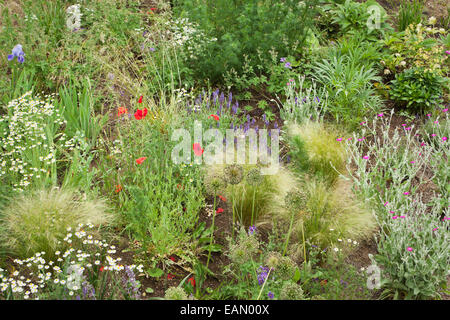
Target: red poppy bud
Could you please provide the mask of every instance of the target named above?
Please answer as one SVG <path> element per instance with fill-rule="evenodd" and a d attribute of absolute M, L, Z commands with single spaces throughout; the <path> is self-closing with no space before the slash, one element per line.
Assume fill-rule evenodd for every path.
<path fill-rule="evenodd" d="M 148 158 L 146 157 L 140 157 L 142 158 L 138 158 L 136 161 L 137 164 L 142 164 L 143 162 L 144 161 Z"/>

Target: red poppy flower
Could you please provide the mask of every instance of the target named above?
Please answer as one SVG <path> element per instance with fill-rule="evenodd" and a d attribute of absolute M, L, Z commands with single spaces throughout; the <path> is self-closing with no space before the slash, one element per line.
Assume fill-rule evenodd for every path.
<path fill-rule="evenodd" d="M 148 111 L 145 107 L 144 109 L 138 109 L 134 115 L 137 120 L 141 120 L 142 119 L 147 115 Z"/>
<path fill-rule="evenodd" d="M 218 115 L 212 114 L 209 116 L 208 115 L 208 119 L 212 117 L 217 121 L 219 121 L 219 119 L 220 119 Z"/>
<path fill-rule="evenodd" d="M 123 107 L 119 107 L 118 110 L 118 115 L 120 118 L 120 115 L 125 114 L 129 113 L 128 112 L 127 108 Z"/>
<path fill-rule="evenodd" d="M 167 279 L 170 280 L 174 279 L 176 277 L 172 274 L 170 272 L 167 276 Z"/>
<path fill-rule="evenodd" d="M 171 256 L 168 258 L 173 261 L 174 263 L 175 261 L 175 257 Z"/>
<path fill-rule="evenodd" d="M 219 214 L 223 212 L 225 210 L 221 208 L 218 208 L 216 211 L 217 214 Z"/>
<path fill-rule="evenodd" d="M 122 190 L 122 186 L 119 184 L 120 185 L 116 185 L 116 187 L 115 192 L 118 193 Z"/>
<path fill-rule="evenodd" d="M 103 272 L 104 268 L 102 265 L 99 270 L 101 272 Z"/>
<path fill-rule="evenodd" d="M 148 158 L 146 157 L 142 157 L 137 159 L 136 160 L 137 165 L 138 164 L 142 164 L 143 162 L 144 161 Z"/>
<path fill-rule="evenodd" d="M 201 156 L 204 151 L 203 147 L 202 149 L 199 143 L 194 143 L 193 146 L 194 154 L 197 156 Z"/>
<path fill-rule="evenodd" d="M 189 283 L 193 286 L 195 286 L 195 281 L 194 277 L 192 277 L 188 279 L 188 283 Z"/>
<path fill-rule="evenodd" d="M 141 95 L 138 101 L 138 103 L 142 103 L 143 99 L 143 95 L 142 97 Z"/>
<path fill-rule="evenodd" d="M 218 195 L 219 199 L 223 201 L 224 202 L 228 201 L 227 200 L 226 198 L 220 195 Z"/>

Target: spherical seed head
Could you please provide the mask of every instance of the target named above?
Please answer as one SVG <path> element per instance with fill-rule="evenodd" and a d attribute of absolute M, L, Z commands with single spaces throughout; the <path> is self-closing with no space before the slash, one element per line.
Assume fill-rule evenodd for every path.
<path fill-rule="evenodd" d="M 283 280 L 288 280 L 293 278 L 295 274 L 296 264 L 288 257 L 281 257 L 278 262 L 277 267 L 275 270 L 276 274 Z"/>
<path fill-rule="evenodd" d="M 279 262 L 282 257 L 282 255 L 278 252 L 269 252 L 266 259 L 266 265 L 271 269 L 276 269 L 278 266 Z"/>
<path fill-rule="evenodd" d="M 304 299 L 303 292 L 302 288 L 297 284 L 291 281 L 287 281 L 283 286 L 280 293 L 280 299 L 283 300 L 300 300 Z"/>
<path fill-rule="evenodd" d="M 233 185 L 239 184 L 242 181 L 243 177 L 243 169 L 240 165 L 232 164 L 234 165 L 229 165 L 224 168 L 224 170 L 225 180 L 229 183 Z"/>
<path fill-rule="evenodd" d="M 246 250 L 248 255 L 250 255 L 255 254 L 259 247 L 259 243 L 257 239 L 254 237 L 246 234 L 245 238 L 241 239 L 240 243 L 241 247 L 242 247 Z"/>
<path fill-rule="evenodd" d="M 165 299 L 168 300 L 187 300 L 187 295 L 183 288 L 179 287 L 169 287 L 166 291 L 165 295 Z"/>
<path fill-rule="evenodd" d="M 260 184 L 262 182 L 263 178 L 259 169 L 255 168 L 253 169 L 252 169 L 247 173 L 246 180 L 249 185 L 256 186 Z"/>
<path fill-rule="evenodd" d="M 227 183 L 225 179 L 224 180 L 224 176 L 216 173 L 214 173 L 206 178 L 205 181 L 205 187 L 207 194 L 212 195 L 222 193 L 225 191 Z"/>
<path fill-rule="evenodd" d="M 295 191 L 290 191 L 286 194 L 285 199 L 285 206 L 290 209 L 296 209 L 300 208 L 306 204 L 306 200 L 307 200 L 306 194 L 298 190 L 293 190 Z"/>
<path fill-rule="evenodd" d="M 244 246 L 240 245 L 233 245 L 230 250 L 230 258 L 233 263 L 237 264 L 241 264 L 245 263 L 248 259 L 248 252 Z"/>

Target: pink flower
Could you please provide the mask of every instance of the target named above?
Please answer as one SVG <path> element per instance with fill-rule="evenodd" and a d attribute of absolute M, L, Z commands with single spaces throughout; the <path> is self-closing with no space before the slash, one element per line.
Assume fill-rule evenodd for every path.
<path fill-rule="evenodd" d="M 444 136 L 443 138 L 442 136 L 442 140 L 445 141 L 448 139 L 448 138 Z"/>
<path fill-rule="evenodd" d="M 445 51 L 446 54 L 449 55 L 450 55 L 450 50 Z"/>
<path fill-rule="evenodd" d="M 427 114 L 428 117 L 431 117 L 432 114 Z"/>
<path fill-rule="evenodd" d="M 382 113 L 376 115 L 379 117 L 383 117 L 384 114 Z"/>
<path fill-rule="evenodd" d="M 390 202 L 385 202 L 384 205 L 386 208 L 386 205 Z"/>
<path fill-rule="evenodd" d="M 423 142 L 419 145 L 421 146 L 425 146 L 427 144 Z"/>
<path fill-rule="evenodd" d="M 367 155 L 363 156 L 363 158 L 364 159 L 368 160 L 370 158 L 368 157 L 370 156 Z"/>
<path fill-rule="evenodd" d="M 435 231 L 439 228 L 437 227 L 432 230 Z"/>
<path fill-rule="evenodd" d="M 410 163 L 414 164 L 416 162 L 414 161 L 410 161 Z"/>
<path fill-rule="evenodd" d="M 400 216 L 401 219 L 407 218 L 404 216 Z"/>
<path fill-rule="evenodd" d="M 362 141 L 366 138 L 364 137 L 360 138 L 358 138 L 358 141 Z"/>
<path fill-rule="evenodd" d="M 402 126 L 406 126 L 406 124 L 401 124 Z"/>
<path fill-rule="evenodd" d="M 398 216 L 393 216 L 392 219 L 394 219 L 394 220 L 398 218 Z"/>
<path fill-rule="evenodd" d="M 433 122 L 436 124 L 438 124 L 440 122 L 437 120 Z"/>
<path fill-rule="evenodd" d="M 405 192 L 402 194 L 406 195 L 409 195 L 409 192 Z"/>
<path fill-rule="evenodd" d="M 407 127 L 409 128 L 405 128 L 405 130 L 411 130 L 411 127 Z"/>
<path fill-rule="evenodd" d="M 412 247 L 408 247 L 407 249 L 409 252 L 413 251 L 413 248 Z"/>
<path fill-rule="evenodd" d="M 435 137 L 437 135 L 433 133 L 433 134 L 430 135 L 433 137 Z"/>
<path fill-rule="evenodd" d="M 394 213 L 396 212 L 393 211 L 388 211 L 393 214 Z"/>
<path fill-rule="evenodd" d="M 344 139 L 342 138 L 337 138 L 336 141 L 342 141 Z"/>
<path fill-rule="evenodd" d="M 448 108 L 446 108 L 441 111 L 443 112 L 447 112 L 448 110 Z"/>
<path fill-rule="evenodd" d="M 348 141 L 352 140 L 352 137 L 351 137 L 347 139 Z"/>
<path fill-rule="evenodd" d="M 366 123 L 365 121 L 360 123 L 358 124 L 361 125 L 362 125 Z"/>

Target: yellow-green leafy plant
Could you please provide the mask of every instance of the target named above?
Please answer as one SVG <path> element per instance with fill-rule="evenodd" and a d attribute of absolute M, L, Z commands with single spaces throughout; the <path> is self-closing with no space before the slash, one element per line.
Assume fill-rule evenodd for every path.
<path fill-rule="evenodd" d="M 408 26 L 404 32 L 394 34 L 384 40 L 384 44 L 388 46 L 385 56 L 381 63 L 386 67 L 385 74 L 401 72 L 412 67 L 422 67 L 426 71 L 432 72 L 442 76 L 448 73 L 448 55 L 445 54 L 446 48 L 446 39 L 449 33 L 443 28 L 439 28 L 435 26 L 435 20 L 430 19 L 425 26 L 421 23 L 416 25 L 412 24 Z"/>
<path fill-rule="evenodd" d="M 294 168 L 303 173 L 312 173 L 322 178 L 326 181 L 332 184 L 337 180 L 340 171 L 342 173 L 345 167 L 346 152 L 344 146 L 344 139 L 338 136 L 338 134 L 334 129 L 326 127 L 323 123 L 307 121 L 301 125 L 290 123 L 287 129 L 287 135 L 289 143 L 291 149 L 290 154 Z"/>
<path fill-rule="evenodd" d="M 106 225 L 113 223 L 113 216 L 108 211 L 106 203 L 102 200 L 84 200 L 73 191 L 54 188 L 50 190 L 43 189 L 30 194 L 23 194 L 11 200 L 10 204 L 3 210 L 3 231 L 0 235 L 1 241 L 16 255 L 23 258 L 30 256 L 37 252 L 45 252 L 44 257 L 53 259 L 55 251 L 62 250 L 61 243 L 68 231 L 73 230 L 80 224 Z"/>

